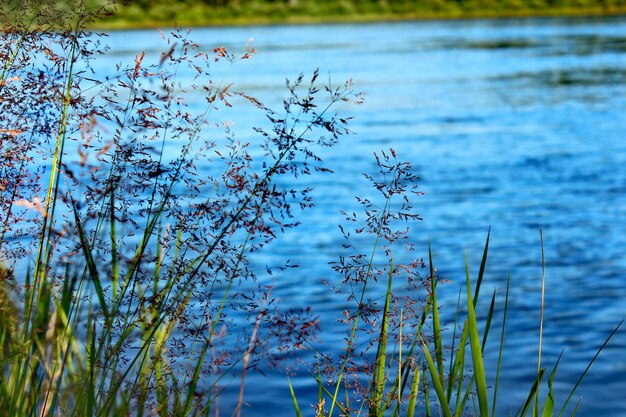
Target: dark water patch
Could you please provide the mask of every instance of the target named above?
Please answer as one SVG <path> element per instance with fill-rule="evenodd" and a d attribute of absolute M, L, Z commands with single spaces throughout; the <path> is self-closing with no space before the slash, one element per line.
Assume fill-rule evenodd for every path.
<path fill-rule="evenodd" d="M 428 44 L 416 42 L 414 46 L 430 50 L 450 50 L 500 53 L 509 55 L 516 53 L 522 53 L 526 56 L 547 57 L 556 57 L 571 56 L 582 57 L 613 53 L 619 54 L 626 53 L 626 37 L 622 35 L 596 34 L 583 34 L 553 35 L 545 34 L 540 31 L 536 33 L 528 33 L 523 36 L 494 39 L 484 38 L 480 35 L 477 39 L 470 36 L 463 38 L 443 38 Z"/>
<path fill-rule="evenodd" d="M 462 188 L 446 188 L 444 192 L 437 193 L 440 195 L 448 195 L 454 197 L 463 197 L 484 195 L 491 194 L 497 189 L 495 186 L 488 186 L 478 187 L 466 186 Z"/>
<path fill-rule="evenodd" d="M 308 43 L 309 39 L 306 39 L 301 42 L 295 42 L 290 44 L 276 43 L 254 43 L 254 47 L 259 51 L 263 51 L 267 53 L 272 52 L 296 52 L 320 50 L 329 51 L 354 51 L 355 48 L 358 48 L 363 45 L 354 43 L 342 42 L 333 42 L 331 41 L 323 43 Z"/>
<path fill-rule="evenodd" d="M 470 37 L 453 37 L 451 38 L 441 38 L 428 43 L 420 42 L 415 42 L 415 47 L 438 51 L 444 50 L 471 51 L 492 51 L 494 52 L 503 51 L 501 52 L 528 49 L 535 49 L 547 45 L 539 39 L 534 39 L 527 37 L 512 38 L 492 39 L 473 39 Z"/>
<path fill-rule="evenodd" d="M 515 38 L 511 39 L 483 40 L 473 40 L 457 39 L 444 46 L 446 47 L 451 48 L 474 50 L 472 49 L 485 50 L 500 50 L 519 49 L 536 48 L 542 45 L 536 40 L 524 38 Z"/>
<path fill-rule="evenodd" d="M 626 37 L 620 36 L 613 36 L 587 34 L 583 35 L 579 35 L 563 38 L 556 38 L 551 41 L 550 49 L 546 55 L 549 56 L 561 56 L 572 55 L 581 57 L 611 53 L 617 53 L 619 54 L 626 53 Z"/>
<path fill-rule="evenodd" d="M 552 70 L 545 70 L 534 72 L 520 72 L 508 75 L 493 77 L 489 80 L 496 83 L 509 83 L 513 86 L 522 87 L 532 87 L 539 88 L 543 87 L 552 88 L 583 87 L 612 86 L 621 86 L 626 85 L 626 68 L 608 67 L 603 68 L 560 68 Z"/>
<path fill-rule="evenodd" d="M 485 124 L 486 120 L 485 118 L 474 116 L 469 115 L 465 116 L 453 115 L 448 115 L 446 116 L 442 116 L 428 119 L 427 121 L 431 123 L 444 124 Z"/>

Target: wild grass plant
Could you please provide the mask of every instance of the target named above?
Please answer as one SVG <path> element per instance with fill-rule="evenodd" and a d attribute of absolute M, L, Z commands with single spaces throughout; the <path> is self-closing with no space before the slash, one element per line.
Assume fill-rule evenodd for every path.
<path fill-rule="evenodd" d="M 54 2 L 23 2 L 5 3 L 0 10 L 4 26 L 0 36 L 0 234 L 0 416 L 190 416 L 215 414 L 222 387 L 241 380 L 239 403 L 231 405 L 234 416 L 242 413 L 245 374 L 262 362 L 274 362 L 282 352 L 311 343 L 318 322 L 307 308 L 286 313 L 272 303 L 271 288 L 258 283 L 248 257 L 298 223 L 298 213 L 311 205 L 311 189 L 292 186 L 285 178 L 329 171 L 316 153 L 346 135 L 348 118 L 337 115 L 332 108 L 343 101 L 361 101 L 350 85 L 318 87 L 318 71 L 289 83 L 282 110 L 276 112 L 231 84 L 211 79 L 213 66 L 250 58 L 255 51 L 247 48 L 236 54 L 221 47 L 205 52 L 181 30 L 164 36 L 165 48 L 155 63 L 140 52 L 130 65 L 117 67 L 108 75 L 94 74 L 93 58 L 106 51 L 100 36 L 83 29 L 108 8 L 56 7 Z M 497 383 L 490 403 L 482 355 L 493 316 L 495 295 L 484 327 L 474 311 L 484 273 L 488 245 L 474 288 L 467 276 L 467 299 L 458 313 L 458 333 L 446 344 L 437 296 L 439 282 L 431 255 L 427 276 L 422 259 L 405 263 L 395 259 L 397 245 L 410 250 L 409 225 L 421 219 L 413 211 L 410 197 L 419 194 L 412 168 L 391 150 L 376 155 L 379 175 L 367 175 L 382 202 L 375 197 L 359 199 L 366 217 L 345 213 L 356 229 L 343 228 L 346 253 L 333 266 L 355 310 L 347 310 L 343 319 L 349 328 L 343 357 L 319 355 L 315 373 L 320 393 L 315 415 L 462 415 L 494 415 Z M 222 129 L 215 127 L 215 110 L 233 105 L 250 105 L 250 111 L 264 112 L 268 126 L 254 129 L 261 143 L 240 141 L 227 125 Z M 539 413 L 539 385 L 545 372 L 541 370 L 519 415 Z M 394 282 L 404 279 L 412 292 L 396 296 Z M 181 72 L 194 73 L 194 86 L 179 82 Z M 552 415 L 551 388 L 541 415 Z M 189 96 L 203 96 L 203 107 L 189 104 Z M 294 393 L 295 414 L 302 414 Z"/>
<path fill-rule="evenodd" d="M 343 354 L 337 358 L 318 351 L 317 372 L 311 372 L 318 385 L 318 398 L 313 415 L 317 417 L 334 416 L 401 416 L 412 417 L 416 415 L 455 417 L 465 416 L 496 417 L 502 397 L 499 387 L 502 361 L 505 350 L 507 314 L 511 279 L 509 275 L 504 296 L 498 299 L 496 290 L 492 292 L 486 316 L 480 318 L 476 312 L 487 265 L 490 237 L 488 233 L 477 276 L 473 280 L 467 255 L 465 262 L 465 282 L 459 295 L 453 321 L 442 320 L 439 287 L 447 281 L 438 275 L 430 246 L 427 261 L 416 259 L 407 264 L 395 261 L 414 251 L 410 238 L 411 225 L 421 218 L 413 210 L 411 196 L 421 195 L 415 184 L 417 180 L 409 163 L 398 160 L 394 149 L 375 155 L 379 170 L 378 175 L 365 175 L 380 195 L 369 198 L 357 198 L 363 209 L 363 216 L 346 212 L 346 221 L 355 227 L 341 227 L 349 257 L 342 256 L 334 265 L 335 271 L 344 278 L 342 286 L 348 286 L 347 300 L 352 309 L 346 309 L 344 322 L 348 325 Z M 527 399 L 516 407 L 507 403 L 510 416 L 574 416 L 581 402 L 570 404 L 583 379 L 601 352 L 620 327 L 620 322 L 604 342 L 596 344 L 597 351 L 564 398 L 557 398 L 554 386 L 562 353 L 553 365 L 542 362 L 545 274 L 543 235 L 540 230 L 542 257 L 540 319 L 538 325 L 538 355 L 534 382 L 523 390 Z M 498 353 L 493 379 L 489 379 L 488 368 L 483 356 L 491 335 L 490 331 L 497 321 L 496 345 L 489 348 Z M 305 415 L 292 386 L 290 386 L 295 413 L 298 417 Z M 502 308 L 496 309 L 497 302 L 503 303 Z M 501 311 L 501 317 L 496 316 L 497 309 Z"/>
<path fill-rule="evenodd" d="M 0 80 L 1 252 L 5 266 L 0 284 L 2 364 L 0 383 L 0 416 L 90 416 L 151 415 L 174 416 L 209 415 L 224 385 L 236 377 L 235 369 L 245 372 L 263 360 L 271 361 L 316 329 L 306 309 L 288 314 L 270 304 L 269 288 L 255 283 L 255 271 L 249 268 L 248 255 L 275 239 L 283 230 L 298 225 L 296 214 L 311 205 L 309 188 L 288 188 L 280 178 L 328 171 L 316 153 L 319 147 L 332 146 L 348 129 L 332 109 L 339 101 L 359 100 L 350 85 L 317 87 L 318 72 L 288 83 L 282 111 L 276 112 L 233 86 L 214 82 L 209 75 L 213 65 L 251 58 L 252 48 L 234 54 L 221 46 L 205 53 L 180 30 L 165 36 L 165 49 L 158 60 L 150 64 L 141 52 L 130 66 L 119 66 L 111 77 L 93 73 L 91 57 L 106 52 L 97 35 L 84 31 L 85 24 L 99 12 L 54 7 L 54 3 L 25 2 L 2 7 L 3 29 L 0 37 L 3 68 Z M 240 142 L 229 128 L 216 129 L 212 117 L 216 108 L 231 106 L 234 101 L 265 113 L 269 128 L 256 128 L 257 143 Z M 194 72 L 194 86 L 182 85 L 177 78 L 180 71 Z M 205 97 L 202 108 L 190 106 L 186 99 L 191 93 Z M 197 168 L 200 161 L 209 161 L 208 173 Z M 10 272 L 20 265 L 25 277 Z"/>

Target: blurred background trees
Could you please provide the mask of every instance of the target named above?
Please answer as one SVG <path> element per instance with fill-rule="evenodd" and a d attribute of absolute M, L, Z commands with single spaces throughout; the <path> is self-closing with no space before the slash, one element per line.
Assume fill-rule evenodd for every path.
<path fill-rule="evenodd" d="M 208 24 L 215 25 L 229 24 L 299 22 L 352 21 L 368 21 L 384 19 L 436 18 L 457 17 L 537 15 L 564 15 L 613 14 L 626 13 L 626 0 L 123 0 L 118 4 L 115 16 L 107 21 L 108 25 L 121 27 L 134 26 L 158 26 L 168 23 L 199 26 Z M 91 3 L 105 0 L 86 0 Z"/>

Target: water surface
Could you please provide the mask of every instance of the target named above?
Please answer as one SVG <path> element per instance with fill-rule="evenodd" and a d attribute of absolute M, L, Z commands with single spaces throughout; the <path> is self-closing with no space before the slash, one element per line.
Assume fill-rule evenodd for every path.
<path fill-rule="evenodd" d="M 342 241 L 337 225 L 342 220 L 338 210 L 357 208 L 353 195 L 368 192 L 361 173 L 373 170 L 372 152 L 392 146 L 402 158 L 413 162 L 425 194 L 416 205 L 424 220 L 411 226 L 418 256 L 425 256 L 430 238 L 439 272 L 451 281 L 445 300 L 452 310 L 459 285 L 463 283 L 464 253 L 465 249 L 475 274 L 488 228 L 493 232 L 487 274 L 488 288 L 503 291 L 509 271 L 512 279 L 508 335 L 504 359 L 499 416 L 520 405 L 532 383 L 538 336 L 541 265 L 539 230 L 544 232 L 547 273 L 544 363 L 550 367 L 563 348 L 565 353 L 557 379 L 557 405 L 561 402 L 601 343 L 626 312 L 626 18 L 470 20 L 341 25 L 291 26 L 195 29 L 192 37 L 208 48 L 222 45 L 240 49 L 250 37 L 259 52 L 252 60 L 236 64 L 226 75 L 239 88 L 272 104 L 285 97 L 284 78 L 312 72 L 316 67 L 336 81 L 351 78 L 367 96 L 365 104 L 343 108 L 355 116 L 352 127 L 356 133 L 323 155 L 336 176 L 310 179 L 316 190 L 316 206 L 303 216 L 301 228 L 285 235 L 258 262 L 277 263 L 288 257 L 301 269 L 271 277 L 275 295 L 288 307 L 310 305 L 319 315 L 324 328 L 322 350 L 340 353 L 342 334 L 335 334 L 343 299 L 332 296 L 321 281 L 335 279 L 326 263 L 335 260 Z M 626 416 L 622 393 L 626 391 L 626 334 L 622 330 L 602 355 L 577 393 L 584 397 L 578 415 Z M 247 416 L 293 415 L 284 373 L 247 376 Z M 153 30 L 110 33 L 111 52 L 98 64 L 107 67 L 142 50 L 156 55 L 163 47 Z M 315 382 L 304 372 L 293 380 L 305 410 L 316 394 Z M 248 125 L 264 119 L 236 109 L 233 118 L 245 138 Z M 220 401 L 226 413 L 238 390 L 237 386 Z"/>

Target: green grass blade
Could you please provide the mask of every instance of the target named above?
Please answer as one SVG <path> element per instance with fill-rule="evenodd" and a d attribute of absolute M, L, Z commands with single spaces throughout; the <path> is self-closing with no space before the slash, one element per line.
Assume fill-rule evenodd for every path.
<path fill-rule="evenodd" d="M 490 328 L 495 307 L 496 291 L 494 290 L 491 301 L 490 308 L 488 314 L 486 318 L 485 328 L 484 332 L 481 347 L 481 349 L 484 353 L 484 351 L 487 341 Z"/>
<path fill-rule="evenodd" d="M 435 355 L 440 382 L 444 380 L 443 349 L 441 339 L 441 326 L 437 298 L 437 281 L 434 274 L 434 270 L 432 254 L 432 250 L 429 242 L 430 279 L 431 289 L 430 297 L 432 305 L 432 311 L 433 331 L 435 350 Z"/>
<path fill-rule="evenodd" d="M 430 401 L 429 392 L 429 386 L 426 380 L 426 376 L 422 379 L 423 381 L 424 398 L 425 408 L 425 412 L 427 417 L 431 417 Z M 425 376 L 426 374 L 426 366 L 424 366 L 423 373 Z"/>
<path fill-rule="evenodd" d="M 92 255 L 91 247 L 87 240 L 87 235 L 83 227 L 82 222 L 75 204 L 72 198 L 72 206 L 79 238 L 80 239 L 81 247 L 89 272 L 91 280 L 92 279 L 101 308 L 107 321 L 109 320 L 109 314 L 104 290 L 99 277 L 98 269 Z"/>
<path fill-rule="evenodd" d="M 373 383 L 373 402 L 370 408 L 370 415 L 375 414 L 382 408 L 382 400 L 385 383 L 385 371 L 387 352 L 388 326 L 389 324 L 389 313 L 391 302 L 391 293 L 393 278 L 393 262 L 390 261 L 388 276 L 388 284 L 386 293 L 380 334 L 378 342 Z"/>
<path fill-rule="evenodd" d="M 498 356 L 496 375 L 494 385 L 493 401 L 492 406 L 492 410 L 491 417 L 495 417 L 496 408 L 501 368 L 503 354 L 503 350 L 505 337 L 506 321 L 507 317 L 510 283 L 510 273 L 507 279 L 507 283 L 505 297 L 505 302 L 503 312 L 503 317 Z"/>
<path fill-rule="evenodd" d="M 471 379 L 467 385 L 465 396 L 461 395 L 463 390 L 463 380 L 465 368 L 465 344 L 462 349 L 459 350 L 459 360 L 458 377 L 458 381 L 456 384 L 456 397 L 455 410 L 454 414 L 458 417 L 462 415 L 465 407 L 466 402 L 469 397 L 473 384 L 473 379 Z"/>
<path fill-rule="evenodd" d="M 553 383 L 559 363 L 562 357 L 563 352 L 561 352 L 554 367 L 548 380 L 548 392 L 547 397 L 545 401 L 544 406 L 542 413 L 542 417 L 552 417 L 554 412 L 554 400 Z"/>
<path fill-rule="evenodd" d="M 438 371 L 434 363 L 431 355 L 428 349 L 428 346 L 423 341 L 423 349 L 424 353 L 428 366 L 429 373 L 432 382 L 435 389 L 439 404 L 442 410 L 444 417 L 452 417 L 451 411 L 447 402 L 447 400 L 441 380 L 440 380 Z"/>
<path fill-rule="evenodd" d="M 457 330 L 459 327 L 459 317 L 461 301 L 462 287 L 460 287 L 458 296 L 457 301 L 455 313 L 455 318 L 453 326 L 452 343 L 450 349 L 449 367 L 448 374 L 448 383 L 447 392 L 448 402 L 450 402 L 453 389 L 456 379 L 456 371 L 455 367 L 458 348 L 455 346 Z"/>
<path fill-rule="evenodd" d="M 413 378 L 411 384 L 410 394 L 407 412 L 407 417 L 414 417 L 415 410 L 418 393 L 419 384 L 421 375 L 419 366 L 416 365 L 415 368 Z"/>
<path fill-rule="evenodd" d="M 302 417 L 302 416 L 298 403 L 292 384 L 289 378 L 288 379 L 288 383 L 291 397 L 293 401 L 296 417 Z"/>
<path fill-rule="evenodd" d="M 349 410 L 339 401 L 337 400 L 335 392 L 332 392 L 324 386 L 322 380 L 318 378 L 317 384 L 318 382 L 318 406 L 324 405 L 324 395 L 332 400 L 334 405 L 339 409 L 340 415 L 344 416 L 349 416 L 350 414 Z M 321 416 L 323 414 L 316 414 L 316 417 L 319 415 Z"/>
<path fill-rule="evenodd" d="M 488 397 L 485 372 L 480 341 L 478 331 L 477 321 L 474 309 L 474 303 L 472 299 L 469 271 L 469 263 L 466 255 L 466 285 L 467 289 L 468 327 L 474 375 L 479 403 L 480 415 L 483 417 L 489 416 Z"/>
<path fill-rule="evenodd" d="M 545 307 L 545 253 L 544 246 L 543 233 L 541 229 L 540 230 L 541 262 L 541 295 L 540 312 L 539 335 L 538 357 L 537 364 L 537 370 L 539 371 L 541 368 L 541 364 L 543 345 L 543 330 Z M 537 395 L 535 399 L 535 402 L 532 415 L 534 417 L 538 417 L 539 411 L 539 391 L 537 391 Z"/>
<path fill-rule="evenodd" d="M 576 404 L 576 405 L 573 410 L 571 414 L 570 413 L 570 417 L 574 417 L 578 410 L 582 401 L 582 398 L 580 398 Z"/>
<path fill-rule="evenodd" d="M 86 416 L 93 416 L 96 397 L 95 380 L 95 370 L 97 366 L 96 351 L 96 324 L 90 311 L 88 321 L 90 330 L 88 336 L 89 341 L 88 364 L 89 373 L 88 376 L 87 386 L 88 394 L 87 392 Z"/>
<path fill-rule="evenodd" d="M 476 284 L 475 289 L 473 301 L 475 307 L 478 300 L 479 294 L 483 279 L 487 261 L 491 227 L 489 227 L 488 231 L 488 235 L 486 241 L 481 262 Z"/>
<path fill-rule="evenodd" d="M 536 396 L 542 379 L 545 373 L 545 369 L 541 369 L 538 373 L 530 390 L 526 400 L 520 408 L 516 414 L 516 417 L 524 417 L 528 411 L 529 407 L 530 409 Z"/>
<path fill-rule="evenodd" d="M 191 412 L 192 402 L 195 396 L 196 390 L 200 376 L 201 369 L 210 344 L 210 340 L 208 337 L 206 341 L 203 345 L 196 363 L 193 375 L 190 383 L 187 388 L 187 397 L 185 401 L 183 409 L 184 409 L 186 414 Z"/>
<path fill-rule="evenodd" d="M 624 322 L 624 320 L 622 320 L 611 333 L 604 342 L 598 350 L 581 375 L 577 381 L 574 387 L 568 396 L 558 415 L 560 417 L 562 416 L 569 402 L 573 396 L 575 392 L 584 378 L 586 374 L 601 352 L 606 346 L 611 339 L 617 332 Z"/>
<path fill-rule="evenodd" d="M 465 409 L 468 401 L 472 393 L 472 389 L 474 382 L 474 378 L 475 377 L 471 376 L 468 383 L 463 396 L 461 396 L 461 392 L 462 384 L 458 384 L 459 390 L 458 389 L 457 399 L 456 412 L 455 416 L 458 417 L 462 416 Z M 475 410 L 475 398 L 472 402 Z"/>
<path fill-rule="evenodd" d="M 110 230 L 111 252 L 112 290 L 114 300 L 117 297 L 118 291 L 120 272 L 119 257 L 119 253 L 117 233 L 115 211 L 115 187 L 111 187 L 110 206 Z"/>

